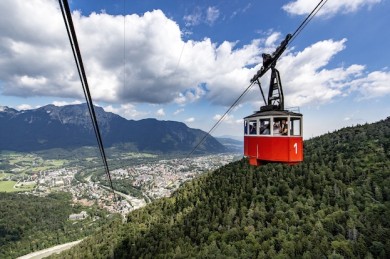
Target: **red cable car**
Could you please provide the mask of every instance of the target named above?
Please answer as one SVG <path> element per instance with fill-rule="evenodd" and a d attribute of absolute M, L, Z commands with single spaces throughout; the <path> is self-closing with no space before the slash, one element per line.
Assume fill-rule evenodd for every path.
<path fill-rule="evenodd" d="M 244 155 L 249 158 L 249 163 L 252 165 L 260 165 L 269 162 L 279 162 L 291 164 L 296 164 L 303 161 L 302 119 L 302 114 L 289 111 L 259 111 L 244 118 Z"/>
<path fill-rule="evenodd" d="M 255 113 L 244 118 L 244 155 L 249 159 L 249 163 L 256 166 L 271 162 L 275 162 L 291 164 L 296 164 L 303 161 L 302 114 L 284 109 L 284 99 L 282 86 L 279 72 L 275 67 L 277 59 L 281 56 L 291 38 L 290 33 L 273 54 L 263 54 L 263 66 L 251 80 L 251 83 L 258 84 L 265 104 Z M 268 101 L 266 101 L 259 79 L 271 68 L 271 77 L 268 97 Z"/>

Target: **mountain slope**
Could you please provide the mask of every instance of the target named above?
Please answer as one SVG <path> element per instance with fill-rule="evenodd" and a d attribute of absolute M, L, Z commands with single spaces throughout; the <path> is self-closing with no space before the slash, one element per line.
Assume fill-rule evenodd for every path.
<path fill-rule="evenodd" d="M 87 108 L 86 104 L 79 105 L 71 105 L 59 107 L 52 105 L 48 105 L 34 110 L 18 111 L 5 107 L 0 108 L 0 150 L 31 151 L 55 148 L 75 148 L 83 146 L 96 146 L 96 140 Z M 105 112 L 101 107 L 94 107 L 104 143 L 107 146 L 112 146 L 117 144 L 130 143 L 139 151 L 170 152 L 181 152 L 191 150 L 206 133 L 197 129 L 188 128 L 184 123 L 170 121 L 160 121 L 153 119 L 146 119 L 137 121 L 124 119 L 118 115 L 109 112 Z M 209 137 L 199 148 L 199 152 L 222 152 L 227 151 L 225 147 L 212 137 Z"/>
<path fill-rule="evenodd" d="M 182 186 L 172 197 L 159 200 L 129 214 L 128 223 L 123 225 L 118 222 L 87 239 L 73 249 L 61 254 L 61 258 L 87 257 L 94 258 L 147 258 L 151 257 L 212 258 L 305 258 L 345 257 L 350 258 L 362 257 L 390 258 L 390 118 L 377 123 L 343 129 L 305 142 L 305 161 L 298 166 L 289 166 L 278 164 L 271 164 L 261 167 L 252 167 L 244 160 L 227 165 L 211 173 L 202 176 Z"/>
<path fill-rule="evenodd" d="M 238 140 L 227 137 L 216 137 L 217 140 L 222 144 L 230 151 L 232 152 L 243 153 L 244 147 L 244 145 L 243 140 Z"/>

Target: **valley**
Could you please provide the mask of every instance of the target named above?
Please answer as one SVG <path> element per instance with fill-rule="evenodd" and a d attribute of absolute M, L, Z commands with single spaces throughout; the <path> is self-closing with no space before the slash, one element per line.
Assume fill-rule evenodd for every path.
<path fill-rule="evenodd" d="M 121 153 L 112 153 L 108 161 L 114 169 L 110 171 L 115 192 L 115 197 L 109 185 L 99 157 L 93 157 L 88 154 L 77 158 L 70 156 L 58 159 L 48 159 L 49 154 L 42 152 L 40 154 L 34 153 L 2 152 L 0 156 L 2 163 L 0 174 L 0 192 L 27 192 L 36 196 L 45 196 L 54 192 L 66 192 L 72 194 L 72 202 L 86 206 L 98 205 L 98 207 L 112 213 L 120 213 L 124 220 L 129 212 L 145 205 L 156 199 L 169 196 L 183 183 L 196 177 L 204 172 L 210 171 L 236 160 L 237 155 L 231 154 L 219 154 L 199 156 L 190 159 L 180 158 L 173 158 L 169 156 L 159 156 L 154 154 L 129 152 Z"/>

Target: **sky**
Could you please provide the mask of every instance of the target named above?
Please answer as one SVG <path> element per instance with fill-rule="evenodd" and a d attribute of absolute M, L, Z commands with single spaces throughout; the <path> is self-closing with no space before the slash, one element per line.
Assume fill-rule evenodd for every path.
<path fill-rule="evenodd" d="M 293 33 L 319 1 L 306 0 L 266 1 L 234 0 L 191 0 L 131 0 L 69 0 L 70 6 L 92 97 L 95 104 L 127 119 L 136 120 L 151 118 L 184 122 L 190 127 L 208 131 L 247 87 L 250 80 L 262 65 L 261 53 L 272 53 L 288 33 Z M 389 49 L 390 43 L 390 0 L 329 0 L 288 47 L 275 67 L 280 71 L 285 97 L 285 107 L 298 107 L 303 116 L 304 139 L 308 139 L 344 127 L 378 121 L 390 116 L 390 53 Z M 60 106 L 85 102 L 80 82 L 58 2 L 54 0 L 1 0 L 0 5 L 0 106 L 8 106 L 20 110 L 33 109 L 49 104 Z M 243 117 L 251 114 L 264 104 L 258 87 L 252 87 L 249 92 L 212 134 L 216 136 L 232 136 L 243 138 Z M 267 93 L 269 72 L 260 80 Z"/>

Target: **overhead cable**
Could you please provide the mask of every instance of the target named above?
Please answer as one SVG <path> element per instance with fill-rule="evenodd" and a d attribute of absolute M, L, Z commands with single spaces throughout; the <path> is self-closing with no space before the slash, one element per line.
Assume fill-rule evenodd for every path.
<path fill-rule="evenodd" d="M 115 199 L 115 194 L 108 165 L 103 143 L 94 107 L 92 98 L 90 92 L 88 83 L 84 67 L 82 60 L 82 58 L 77 39 L 68 2 L 67 0 L 59 0 L 60 7 L 70 43 L 75 61 L 82 86 L 91 120 L 94 131 L 97 141 L 100 153 L 103 163 L 106 175 L 109 181 L 109 183 Z"/>
<path fill-rule="evenodd" d="M 198 143 L 187 156 L 186 158 L 189 158 L 203 142 L 209 136 L 213 130 L 217 128 L 217 127 L 223 120 L 233 108 L 237 106 L 242 98 L 243 98 L 253 85 L 253 83 L 251 83 L 245 90 L 234 102 L 229 108 L 219 119 L 213 126 L 203 137 Z"/>
<path fill-rule="evenodd" d="M 290 41 L 288 42 L 290 43 L 295 39 L 306 26 L 314 17 L 327 2 L 329 0 L 321 0 L 312 11 L 305 19 L 295 31 L 292 35 L 292 37 Z"/>

